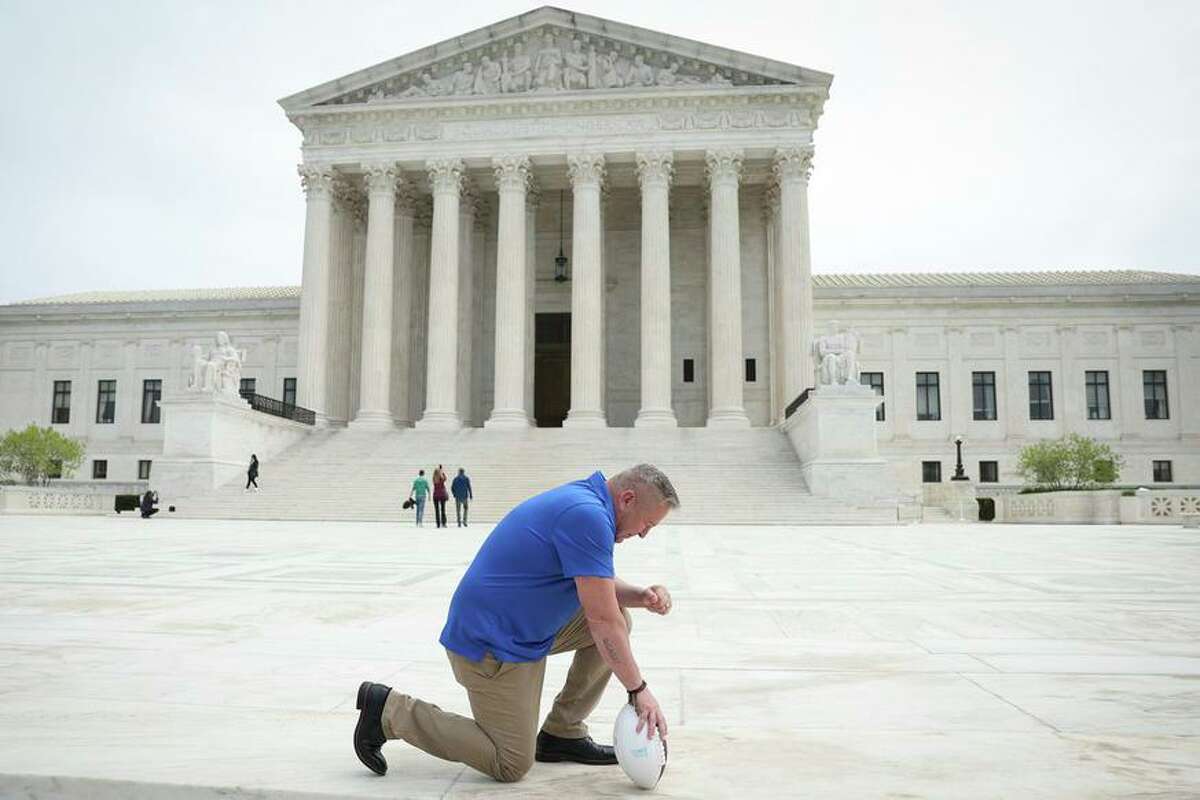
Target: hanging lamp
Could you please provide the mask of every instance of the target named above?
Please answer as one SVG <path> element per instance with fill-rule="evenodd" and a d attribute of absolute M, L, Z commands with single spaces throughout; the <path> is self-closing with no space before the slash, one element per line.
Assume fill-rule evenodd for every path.
<path fill-rule="evenodd" d="M 560 189 L 560 246 L 558 255 L 554 260 L 555 267 L 554 276 L 554 280 L 559 283 L 565 282 L 570 279 L 567 274 L 567 270 L 568 260 L 564 253 L 563 245 L 564 235 L 564 202 L 563 198 L 564 192 Z"/>

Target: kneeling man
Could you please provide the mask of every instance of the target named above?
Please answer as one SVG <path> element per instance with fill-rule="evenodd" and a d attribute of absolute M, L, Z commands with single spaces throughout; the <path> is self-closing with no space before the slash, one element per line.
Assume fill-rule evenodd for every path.
<path fill-rule="evenodd" d="M 589 736 L 585 720 L 597 704 L 612 673 L 624 685 L 639 716 L 641 730 L 667 736 L 667 719 L 634 660 L 628 635 L 631 620 L 626 608 L 645 608 L 660 615 L 670 612 L 672 598 L 664 586 L 636 587 L 615 577 L 613 545 L 634 536 L 645 537 L 680 501 L 669 479 L 653 465 L 641 464 L 606 480 L 600 472 L 529 499 L 512 510 L 488 536 L 455 591 L 441 639 L 456 679 L 468 692 L 473 719 L 449 713 L 430 703 L 377 683 L 363 682 L 356 701 L 360 714 L 353 738 L 358 759 L 381 776 L 388 768 L 380 749 L 387 739 L 401 739 L 437 757 L 465 764 L 502 782 L 521 780 L 535 761 L 616 764 L 613 748 L 595 743 Z M 547 655 L 574 651 L 566 681 L 539 733 L 539 706 Z"/>

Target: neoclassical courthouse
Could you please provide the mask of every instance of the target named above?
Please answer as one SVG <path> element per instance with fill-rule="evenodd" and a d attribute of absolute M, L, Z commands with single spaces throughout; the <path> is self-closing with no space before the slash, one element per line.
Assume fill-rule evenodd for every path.
<path fill-rule="evenodd" d="M 481 436 L 530 427 L 768 429 L 782 424 L 794 400 L 813 384 L 812 338 L 838 319 L 859 336 L 861 380 L 886 398 L 875 414 L 879 452 L 906 486 L 950 476 L 956 435 L 968 440 L 968 471 L 975 480 L 1011 482 L 1019 447 L 1031 441 L 1077 431 L 1109 441 L 1125 456 L 1124 483 L 1200 483 L 1200 276 L 1138 271 L 811 275 L 808 191 L 814 160 L 813 136 L 832 82 L 829 74 L 547 6 L 283 98 L 285 115 L 304 135 L 300 175 L 306 206 L 301 287 L 98 293 L 42 298 L 0 307 L 0 429 L 36 422 L 88 440 L 83 478 L 131 480 L 150 475 L 172 407 L 156 401 L 185 387 L 195 344 L 208 348 L 219 329 L 246 351 L 242 389 L 315 411 L 316 429 L 444 431 L 475 427 Z"/>

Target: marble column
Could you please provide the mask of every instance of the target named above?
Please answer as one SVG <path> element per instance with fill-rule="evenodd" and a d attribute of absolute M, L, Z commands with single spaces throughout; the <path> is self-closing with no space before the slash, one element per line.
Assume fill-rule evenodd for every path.
<path fill-rule="evenodd" d="M 966 436 L 973 417 L 973 378 L 968 372 L 964 363 L 965 331 L 960 327 L 947 327 L 944 332 L 947 344 L 948 363 L 945 381 L 945 393 L 941 399 L 943 414 L 951 441 L 956 434 Z"/>
<path fill-rule="evenodd" d="M 297 405 L 314 411 L 318 425 L 326 425 L 326 374 L 328 355 L 328 287 L 330 267 L 330 236 L 332 212 L 331 194 L 334 172 L 330 166 L 305 164 L 299 168 L 303 188 L 306 194 L 306 209 L 298 351 Z"/>
<path fill-rule="evenodd" d="M 911 439 L 911 424 L 915 419 L 915 375 L 907 355 L 911 350 L 911 337 L 906 327 L 888 328 L 891 347 L 890 374 L 885 376 L 885 391 L 884 415 L 886 424 L 890 428 L 892 441 L 904 442 Z M 811 378 L 815 380 L 815 371 Z"/>
<path fill-rule="evenodd" d="M 404 427 L 412 426 L 410 372 L 412 360 L 412 327 L 414 279 L 414 233 L 417 198 L 411 186 L 405 182 L 398 189 L 394 211 L 394 277 L 392 339 L 391 343 L 392 367 L 391 405 L 395 424 Z"/>
<path fill-rule="evenodd" d="M 480 199 L 475 185 L 465 178 L 459 206 L 459 253 L 458 316 L 457 386 L 456 393 L 458 410 L 462 426 L 474 425 L 474 368 L 476 317 L 473 311 L 476 291 L 475 250 L 474 228 L 480 207 Z"/>
<path fill-rule="evenodd" d="M 603 363 L 604 357 L 603 295 L 604 291 L 602 260 L 601 188 L 605 175 L 605 160 L 602 154 L 579 154 L 568 157 L 568 171 L 573 190 L 573 248 L 571 342 L 571 405 L 563 427 L 606 428 L 606 417 L 604 407 Z"/>
<path fill-rule="evenodd" d="M 394 161 L 363 164 L 368 196 L 368 212 L 363 299 L 359 406 L 350 425 L 357 428 L 389 429 L 394 426 L 391 408 L 391 362 L 394 289 L 395 201 L 399 173 Z"/>
<path fill-rule="evenodd" d="M 768 184 L 764 191 L 762 214 L 764 225 L 768 296 L 768 348 L 771 383 L 770 388 L 769 419 L 773 425 L 784 422 L 784 411 L 788 401 L 784 400 L 784 378 L 781 364 L 782 352 L 780 310 L 782 306 L 778 270 L 779 206 L 779 195 L 778 184 Z"/>
<path fill-rule="evenodd" d="M 641 311 L 641 405 L 634 423 L 636 427 L 676 427 L 677 422 L 672 403 L 672 369 L 669 194 L 673 173 L 673 161 L 671 152 L 645 152 L 636 155 L 639 184 L 641 188 Z"/>
<path fill-rule="evenodd" d="M 417 423 L 417 428 L 451 430 L 461 428 L 457 394 L 459 254 L 459 206 L 464 167 L 459 159 L 442 159 L 429 161 L 427 165 L 434 201 L 431 240 L 426 372 L 426 403 L 424 415 Z"/>
<path fill-rule="evenodd" d="M 778 282 L 779 314 L 779 360 L 781 371 L 783 401 L 784 407 L 813 383 L 814 370 L 811 353 L 813 337 L 813 304 L 808 226 L 807 188 L 812 165 L 813 152 L 811 146 L 782 148 L 776 151 L 772 166 L 778 188 L 779 214 L 775 276 Z"/>
<path fill-rule="evenodd" d="M 39 425 L 47 426 L 53 424 L 53 381 L 47 379 L 47 372 L 49 345 L 45 342 L 38 342 L 34 348 L 33 408 L 30 418 Z"/>
<path fill-rule="evenodd" d="M 534 413 L 536 314 L 536 231 L 537 211 L 541 198 L 537 185 L 531 184 L 526 194 L 525 221 L 526 249 L 526 318 L 525 350 L 526 372 L 525 405 L 526 414 L 532 424 L 536 424 Z"/>
<path fill-rule="evenodd" d="M 998 410 L 1001 419 L 1005 420 L 1005 432 L 1008 439 L 1017 441 L 1018 446 L 1025 437 L 1029 411 L 1027 373 L 1022 370 L 1021 348 L 1021 329 L 1012 326 L 1003 328 L 1004 344 L 1004 382 L 1003 403 Z"/>
<path fill-rule="evenodd" d="M 1196 360 L 1200 355 L 1200 348 L 1197 344 L 1196 326 L 1191 324 L 1172 324 L 1173 342 L 1176 359 L 1176 375 L 1174 388 L 1169 386 L 1170 409 L 1173 417 L 1179 420 L 1179 431 L 1188 446 L 1195 446 L 1200 438 L 1200 409 L 1190 400 L 1200 396 L 1200 377 L 1197 373 Z"/>
<path fill-rule="evenodd" d="M 117 426 L 119 435 L 135 437 L 140 430 L 143 387 L 137 379 L 137 361 L 139 345 L 138 340 L 126 340 L 122 348 L 122 360 L 123 368 L 121 378 L 118 382 L 118 393 Z M 125 404 L 122 408 L 122 398 Z M 122 383 L 126 386 L 122 390 Z"/>
<path fill-rule="evenodd" d="M 500 428 L 524 428 L 530 426 L 525 395 L 527 384 L 526 380 L 528 321 L 526 206 L 526 198 L 530 177 L 530 160 L 524 156 L 507 156 L 493 160 L 499 201 L 497 231 L 496 297 L 495 316 L 495 385 L 493 411 L 485 426 Z"/>
<path fill-rule="evenodd" d="M 329 354 L 326 379 L 326 410 L 329 425 L 345 425 L 352 415 L 350 381 L 354 337 L 351 330 L 355 315 L 352 308 L 353 288 L 353 271 L 354 207 L 359 201 L 359 189 L 348 181 L 335 181 L 333 214 L 331 226 L 331 254 L 328 304 L 329 314 L 328 320 Z M 263 381 L 262 393 L 274 397 L 275 380 Z"/>
<path fill-rule="evenodd" d="M 1115 393 L 1110 389 L 1113 418 L 1118 422 L 1119 436 L 1121 440 L 1138 440 L 1143 438 L 1142 433 L 1145 427 L 1143 376 L 1137 365 L 1135 358 L 1135 325 L 1127 323 L 1117 324 L 1118 371 L 1114 381 L 1110 381 L 1110 386 L 1115 383 Z"/>
<path fill-rule="evenodd" d="M 743 364 L 739 202 L 738 195 L 743 156 L 739 150 L 710 150 L 706 155 L 707 174 L 710 186 L 710 237 L 711 241 L 709 323 L 712 346 L 710 357 L 711 401 L 707 423 L 711 427 L 747 428 L 750 424 L 743 403 Z"/>
<path fill-rule="evenodd" d="M 1055 410 L 1055 416 L 1060 422 L 1062 435 L 1083 431 L 1086 418 L 1086 409 L 1084 379 L 1082 373 L 1076 374 L 1075 366 L 1077 335 L 1076 325 L 1061 325 L 1057 328 L 1060 356 L 1060 372 L 1056 386 L 1052 386 L 1056 403 L 1060 407 Z"/>

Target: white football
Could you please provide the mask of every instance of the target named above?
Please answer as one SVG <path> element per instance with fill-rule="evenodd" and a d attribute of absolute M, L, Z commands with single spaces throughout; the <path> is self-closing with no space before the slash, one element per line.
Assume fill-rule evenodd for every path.
<path fill-rule="evenodd" d="M 615 753 L 619 764 L 633 783 L 644 789 L 654 789 L 665 770 L 667 759 L 667 747 L 656 731 L 651 739 L 647 739 L 645 728 L 637 733 L 638 717 L 633 705 L 627 703 L 621 710 L 616 719 L 613 738 Z"/>

